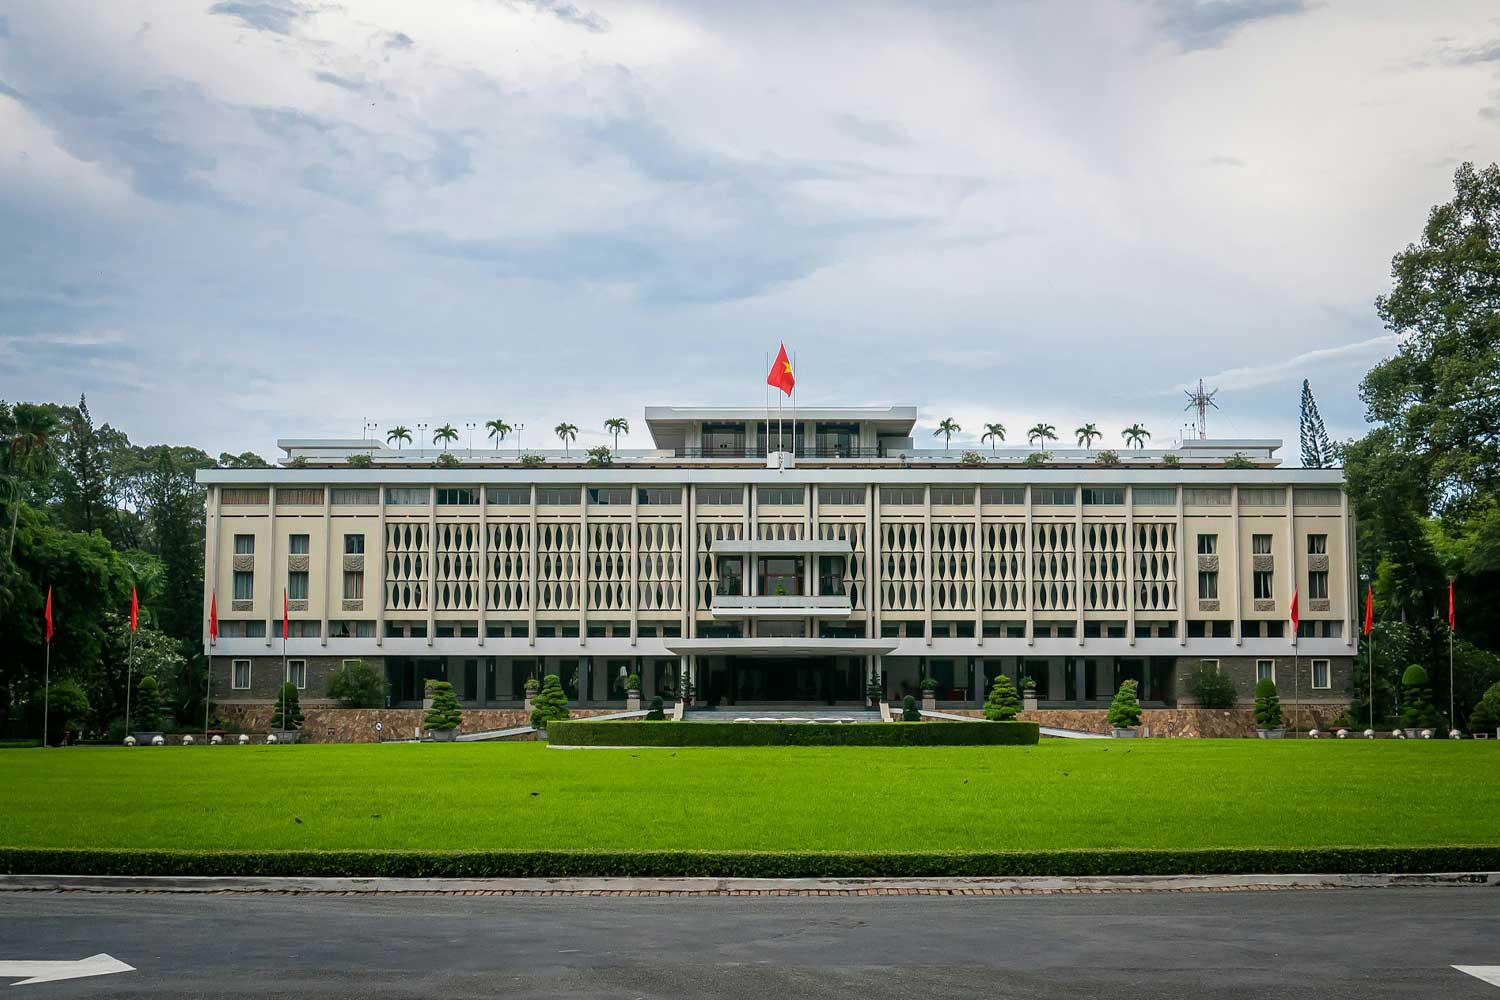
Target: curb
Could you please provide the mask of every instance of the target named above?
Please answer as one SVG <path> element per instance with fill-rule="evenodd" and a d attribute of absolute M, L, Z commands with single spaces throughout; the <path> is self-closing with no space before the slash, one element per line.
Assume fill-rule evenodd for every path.
<path fill-rule="evenodd" d="M 150 893 L 155 894 L 401 895 L 640 896 L 745 896 L 1034 895 L 1097 893 L 1272 891 L 1375 888 L 1500 887 L 1500 872 L 1457 872 L 1425 874 L 1122 876 L 1068 877 L 837 879 L 682 878 L 506 878 L 483 879 L 240 877 L 204 877 L 0 875 L 0 892 Z"/>

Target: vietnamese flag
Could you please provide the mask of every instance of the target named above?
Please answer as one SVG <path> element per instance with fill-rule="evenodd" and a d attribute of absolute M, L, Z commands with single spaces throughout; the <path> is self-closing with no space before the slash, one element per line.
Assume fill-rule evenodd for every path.
<path fill-rule="evenodd" d="M 1450 632 L 1456 631 L 1456 622 L 1454 600 L 1454 582 L 1450 577 L 1448 599 L 1448 621 Z"/>
<path fill-rule="evenodd" d="M 1363 632 L 1366 636 L 1370 635 L 1373 629 L 1374 620 L 1373 615 L 1373 586 L 1369 585 L 1367 589 L 1367 603 L 1365 615 Z"/>
<path fill-rule="evenodd" d="M 1298 589 L 1294 589 L 1294 593 L 1290 605 L 1290 619 L 1294 634 L 1296 634 L 1299 626 L 1298 593 Z"/>
<path fill-rule="evenodd" d="M 54 634 L 52 606 L 52 589 L 49 585 L 44 610 L 45 636 L 45 641 L 50 644 Z"/>
<path fill-rule="evenodd" d="M 780 347 L 778 354 L 767 377 L 767 384 L 780 389 L 784 394 L 791 395 L 795 386 L 795 379 L 792 366 L 788 356 L 783 342 Z"/>
<path fill-rule="evenodd" d="M 219 633 L 216 603 L 216 592 L 211 592 L 211 602 L 209 614 L 209 633 L 211 646 L 216 640 Z"/>
<path fill-rule="evenodd" d="M 132 632 L 138 631 L 138 622 L 139 610 L 137 592 L 135 587 L 132 588 L 130 615 L 130 628 Z"/>

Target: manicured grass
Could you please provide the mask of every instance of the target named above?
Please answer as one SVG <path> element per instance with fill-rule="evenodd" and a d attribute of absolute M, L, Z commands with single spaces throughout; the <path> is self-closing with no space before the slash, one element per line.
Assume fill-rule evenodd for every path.
<path fill-rule="evenodd" d="M 648 750 L 552 750 L 540 744 L 491 744 L 21 750 L 0 751 L 0 848 L 166 848 L 194 851 L 381 850 L 470 851 L 583 849 L 608 850 L 928 852 L 1363 846 L 1500 845 L 1500 743 L 1361 741 L 1047 741 L 1036 747 L 916 748 L 763 748 Z"/>

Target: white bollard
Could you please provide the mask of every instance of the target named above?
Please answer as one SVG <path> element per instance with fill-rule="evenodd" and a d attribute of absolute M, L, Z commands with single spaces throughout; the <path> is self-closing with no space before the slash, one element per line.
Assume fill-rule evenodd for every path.
<path fill-rule="evenodd" d="M 1461 731 L 1455 728 L 1455 729 L 1450 730 L 1449 737 L 1451 739 L 1458 740 L 1462 739 L 1462 735 Z"/>
<path fill-rule="evenodd" d="M 1320 731 L 1315 728 L 1310 730 L 1308 734 L 1310 739 L 1316 739 L 1320 738 Z"/>
<path fill-rule="evenodd" d="M 186 746 L 190 746 L 194 744 L 194 740 L 193 736 L 189 734 L 184 736 L 182 741 L 182 745 Z"/>
<path fill-rule="evenodd" d="M 136 746 L 137 742 L 134 736 L 126 736 L 124 740 L 124 746 L 128 747 L 132 747 Z"/>
<path fill-rule="evenodd" d="M 1430 739 L 1434 736 L 1433 730 L 1429 729 L 1423 729 L 1420 734 L 1422 739 Z"/>
<path fill-rule="evenodd" d="M 248 734 L 240 734 L 238 740 L 239 745 L 248 745 L 250 742 L 250 738 Z"/>
<path fill-rule="evenodd" d="M 222 737 L 218 735 L 213 735 L 210 740 L 210 745 L 214 745 L 216 746 L 222 744 Z"/>
<path fill-rule="evenodd" d="M 1336 732 L 1336 736 L 1340 739 L 1344 739 L 1348 737 L 1348 730 L 1340 728 Z"/>
<path fill-rule="evenodd" d="M 1404 731 L 1399 729 L 1394 729 L 1391 734 L 1393 738 L 1402 739 L 1406 738 Z"/>
<path fill-rule="evenodd" d="M 157 746 L 161 746 L 165 745 L 164 736 L 158 735 L 152 738 L 152 745 Z"/>
<path fill-rule="evenodd" d="M 277 741 L 275 734 L 269 734 L 266 738 L 266 745 L 274 745 Z"/>

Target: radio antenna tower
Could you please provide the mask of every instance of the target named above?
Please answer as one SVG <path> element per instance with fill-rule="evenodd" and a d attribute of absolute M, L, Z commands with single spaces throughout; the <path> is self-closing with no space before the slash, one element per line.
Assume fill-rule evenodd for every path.
<path fill-rule="evenodd" d="M 1213 399 L 1219 389 L 1206 390 L 1200 377 L 1196 391 L 1190 390 L 1184 390 L 1190 401 L 1184 410 L 1197 410 L 1197 436 L 1200 440 L 1206 438 L 1206 416 L 1209 408 L 1219 409 Z"/>

